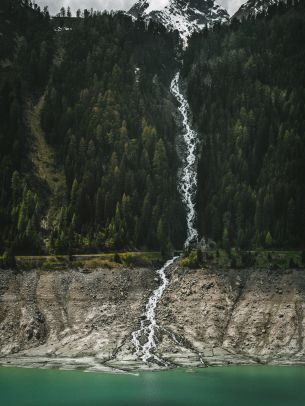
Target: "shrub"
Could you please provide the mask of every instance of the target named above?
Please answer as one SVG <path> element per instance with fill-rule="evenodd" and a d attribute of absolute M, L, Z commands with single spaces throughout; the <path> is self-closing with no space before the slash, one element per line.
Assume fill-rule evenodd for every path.
<path fill-rule="evenodd" d="M 4 251 L 4 252 L 0 266 L 1 265 L 4 269 L 15 268 L 16 268 L 16 262 L 14 254 L 12 248 L 9 248 Z"/>
<path fill-rule="evenodd" d="M 181 261 L 181 266 L 190 268 L 194 269 L 199 267 L 197 253 L 196 251 L 192 251 L 187 255 L 189 256 L 184 257 Z"/>

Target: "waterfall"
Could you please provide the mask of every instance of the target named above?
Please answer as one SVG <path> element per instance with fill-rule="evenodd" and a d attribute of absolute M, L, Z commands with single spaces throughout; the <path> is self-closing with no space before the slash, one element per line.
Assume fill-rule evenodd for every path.
<path fill-rule="evenodd" d="M 197 186 L 196 155 L 198 144 L 198 140 L 196 132 L 191 129 L 190 123 L 189 104 L 180 91 L 179 85 L 180 73 L 178 72 L 172 80 L 170 88 L 171 92 L 176 99 L 179 105 L 178 109 L 182 118 L 183 139 L 185 144 L 185 151 L 182 168 L 180 175 L 178 187 L 181 194 L 182 200 L 186 208 L 187 230 L 187 237 L 185 243 L 186 247 L 198 240 L 198 233 L 195 226 L 196 217 L 195 206 L 193 199 Z M 156 347 L 155 333 L 157 326 L 155 315 L 157 304 L 161 298 L 169 282 L 166 275 L 167 269 L 175 262 L 178 257 L 174 257 L 166 262 L 162 268 L 156 271 L 161 281 L 160 285 L 154 290 L 147 303 L 142 318 L 140 328 L 136 331 L 132 333 L 132 342 L 136 350 L 136 355 L 146 363 L 153 360 L 166 365 L 166 362 L 158 357 L 153 351 Z"/>
<path fill-rule="evenodd" d="M 183 163 L 182 174 L 179 180 L 179 190 L 186 208 L 187 226 L 187 237 L 184 245 L 187 247 L 193 242 L 197 242 L 198 238 L 198 233 L 195 226 L 196 216 L 195 205 L 193 199 L 197 189 L 197 179 L 196 156 L 198 145 L 198 138 L 196 132 L 190 127 L 190 116 L 189 112 L 190 110 L 188 102 L 180 91 L 179 86 L 180 73 L 178 72 L 174 77 L 171 83 L 171 91 L 177 100 L 179 105 L 178 109 L 182 117 L 183 140 L 186 147 L 184 162 Z"/>

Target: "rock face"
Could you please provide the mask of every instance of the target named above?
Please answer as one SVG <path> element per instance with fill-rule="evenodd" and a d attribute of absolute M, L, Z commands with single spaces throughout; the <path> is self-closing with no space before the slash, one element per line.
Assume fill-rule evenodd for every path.
<path fill-rule="evenodd" d="M 131 333 L 136 327 L 148 296 L 152 288 L 157 284 L 154 280 L 154 271 L 147 269 L 136 269 L 130 270 L 120 269 L 110 270 L 97 270 L 87 275 L 75 270 L 65 271 L 35 271 L 23 272 L 16 275 L 11 271 L 0 271 L 0 356 L 16 354 L 18 359 L 17 364 L 32 363 L 41 365 L 53 363 L 67 367 L 79 364 L 85 368 L 101 367 L 104 362 L 112 358 L 125 340 L 129 340 Z"/>
<path fill-rule="evenodd" d="M 224 22 L 229 20 L 229 16 L 226 10 L 217 4 L 212 0 L 164 0 L 161 7 L 159 1 L 156 6 L 153 0 L 138 0 L 135 4 L 128 12 L 136 18 L 141 17 L 147 20 L 151 19 L 163 24 L 168 30 L 177 30 L 184 41 L 194 32 L 216 23 Z"/>
<path fill-rule="evenodd" d="M 244 4 L 242 5 L 234 15 L 232 18 L 234 19 L 235 18 L 239 20 L 245 19 L 251 17 L 255 17 L 256 15 L 266 11 L 271 5 L 278 4 L 284 1 L 285 0 L 249 0 Z"/>
<path fill-rule="evenodd" d="M 237 363 L 251 362 L 270 363 L 305 362 L 305 321 L 304 317 L 305 305 L 305 270 L 270 271 L 264 270 L 188 270 L 178 269 L 172 274 L 170 287 L 165 294 L 159 310 L 160 323 L 166 329 L 190 343 L 208 364 Z M 160 346 L 160 352 L 165 351 L 165 346 Z"/>
<path fill-rule="evenodd" d="M 103 371 L 116 369 L 125 370 L 144 368 L 143 364 L 136 359 L 131 341 L 131 334 L 139 325 L 145 304 L 151 292 L 157 285 L 154 272 L 148 269 L 115 269 L 111 270 L 96 270 L 88 274 L 73 270 L 67 271 L 29 271 L 15 274 L 11 271 L 0 271 L 0 364 L 45 367 L 83 368 L 89 370 Z M 205 269 L 191 270 L 173 266 L 169 272 L 170 283 L 157 307 L 157 320 L 159 327 L 157 333 L 158 344 L 157 353 L 171 366 L 196 366 L 232 363 L 305 363 L 305 270 L 268 271 L 264 270 L 221 270 Z"/>

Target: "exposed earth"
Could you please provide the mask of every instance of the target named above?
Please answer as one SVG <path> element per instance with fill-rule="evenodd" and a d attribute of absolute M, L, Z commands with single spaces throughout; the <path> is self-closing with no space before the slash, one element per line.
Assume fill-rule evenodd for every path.
<path fill-rule="evenodd" d="M 77 368 L 94 371 L 156 369 L 165 367 L 154 363 L 147 365 L 137 359 L 131 340 L 131 333 L 138 328 L 147 299 L 159 282 L 153 269 L 144 268 L 118 268 L 88 271 L 76 270 L 35 270 L 19 272 L 7 270 L 0 270 L 0 365 L 11 365 L 50 368 Z M 285 364 L 305 364 L 304 332 L 305 328 L 305 272 L 300 269 L 278 270 L 236 269 L 219 269 L 212 267 L 197 269 L 183 268 L 174 263 L 168 272 L 169 284 L 157 308 L 157 354 L 167 363 L 166 367 L 185 366 L 189 367 L 214 365 L 254 363 Z"/>

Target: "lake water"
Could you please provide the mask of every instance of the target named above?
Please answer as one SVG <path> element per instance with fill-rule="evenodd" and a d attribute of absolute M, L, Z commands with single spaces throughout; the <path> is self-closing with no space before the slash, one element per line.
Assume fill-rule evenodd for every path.
<path fill-rule="evenodd" d="M 235 367 L 228 367 L 197 369 L 192 372 L 187 370 L 177 370 L 161 372 L 142 372 L 137 376 L 125 374 L 114 375 L 110 374 L 97 374 L 74 371 L 43 370 L 8 368 L 0 368 L 0 405 L 7 406 L 88 406 L 137 405 L 141 406 L 150 405 L 167 406 L 174 405 L 193 406 L 191 405 L 210 406 L 305 406 L 305 367 L 289 367 L 249 366 Z"/>

